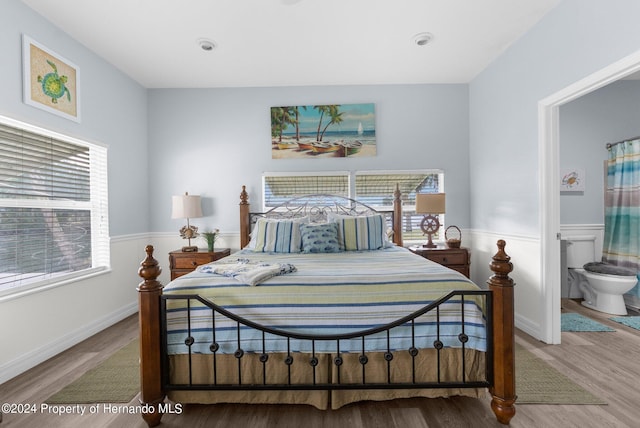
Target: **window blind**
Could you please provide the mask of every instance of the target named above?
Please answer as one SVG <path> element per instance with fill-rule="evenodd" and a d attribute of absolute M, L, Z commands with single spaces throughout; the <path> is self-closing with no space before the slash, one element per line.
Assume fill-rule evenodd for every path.
<path fill-rule="evenodd" d="M 0 295 L 83 273 L 93 269 L 109 267 L 107 161 L 107 151 L 105 147 L 70 139 L 22 124 L 0 123 Z"/>
<path fill-rule="evenodd" d="M 393 196 L 397 185 L 401 192 L 403 200 L 403 205 L 415 206 L 415 197 L 416 193 L 437 193 L 440 186 L 440 177 L 441 171 L 412 172 L 356 172 L 355 181 L 355 197 L 358 201 L 374 207 L 393 207 Z"/>
<path fill-rule="evenodd" d="M 415 213 L 415 202 L 417 193 L 437 193 L 443 190 L 443 172 L 439 170 L 427 170 L 423 171 L 395 171 L 383 172 L 373 171 L 369 172 L 365 171 L 355 173 L 355 199 L 376 209 L 393 209 L 393 196 L 397 186 L 401 192 L 403 209 L 402 227 L 403 233 L 403 240 L 407 242 L 424 240 L 420 224 L 424 216 Z M 442 215 L 439 220 L 444 224 L 444 219 Z M 436 239 L 440 236 L 436 234 Z"/>
<path fill-rule="evenodd" d="M 314 194 L 328 194 L 349 197 L 349 175 L 345 173 L 334 175 L 264 175 L 264 203 L 265 209 L 273 208 L 292 198 L 302 196 Z"/>

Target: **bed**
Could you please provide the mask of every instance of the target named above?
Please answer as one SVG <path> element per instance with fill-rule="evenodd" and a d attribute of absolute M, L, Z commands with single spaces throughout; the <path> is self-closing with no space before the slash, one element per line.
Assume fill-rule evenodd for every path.
<path fill-rule="evenodd" d="M 336 409 L 353 402 L 411 397 L 482 396 L 487 387 L 492 396 L 491 406 L 498 420 L 506 425 L 515 413 L 513 283 L 508 275 L 513 268 L 500 240 L 490 266 L 494 273 L 483 290 L 461 274 L 423 258 L 402 247 L 400 193 L 396 191 L 393 212 L 379 212 L 350 199 L 326 195 L 312 195 L 294 199 L 266 213 L 252 213 L 244 186 L 240 198 L 241 250 L 224 259 L 203 266 L 163 287 L 157 280 L 160 270 L 150 245 L 145 248 L 147 255 L 138 272 L 144 281 L 139 284 L 141 403 L 146 411 L 143 417 L 150 427 L 160 423 L 166 398 L 179 403 L 274 403 L 308 404 L 321 409 Z"/>

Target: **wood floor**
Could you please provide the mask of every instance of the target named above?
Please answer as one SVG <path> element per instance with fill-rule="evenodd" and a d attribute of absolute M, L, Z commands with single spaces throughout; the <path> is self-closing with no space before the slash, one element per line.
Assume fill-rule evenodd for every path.
<path fill-rule="evenodd" d="M 608 320 L 606 315 L 584 308 L 575 302 L 563 300 L 563 311 L 582 313 L 616 329 L 615 333 L 562 333 L 562 345 L 546 345 L 521 332 L 517 333 L 516 341 L 593 393 L 603 398 L 609 405 L 517 405 L 517 413 L 511 423 L 511 427 L 640 427 L 640 332 Z M 379 403 L 361 403 L 330 411 L 320 411 L 308 406 L 262 405 L 185 405 L 181 415 L 164 414 L 161 427 L 293 427 L 408 428 L 501 427 L 489 407 L 489 399 L 452 398 L 447 399 L 410 399 Z M 12 380 L 0 386 L 0 402 L 40 404 L 63 386 L 71 382 L 137 336 L 137 319 L 134 315 Z M 33 414 L 4 414 L 0 427 L 38 428 L 43 427 L 147 427 L 139 415 L 122 414 L 101 412 L 93 415 L 53 415 L 39 413 Z M 129 404 L 137 405 L 137 397 Z"/>

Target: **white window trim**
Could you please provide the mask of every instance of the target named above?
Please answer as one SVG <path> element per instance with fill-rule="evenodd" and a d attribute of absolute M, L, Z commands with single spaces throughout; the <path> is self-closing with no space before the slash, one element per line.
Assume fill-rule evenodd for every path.
<path fill-rule="evenodd" d="M 91 243 L 92 247 L 93 267 L 72 273 L 65 273 L 27 284 L 13 287 L 0 291 L 0 302 L 6 301 L 43 291 L 106 273 L 111 271 L 109 226 L 108 221 L 108 201 L 106 206 L 101 207 L 100 211 L 107 218 L 101 221 L 98 226 L 96 220 L 97 216 L 92 216 L 92 236 Z M 86 141 L 0 115 L 0 123 L 34 133 L 89 148 L 100 148 L 105 150 L 105 156 L 109 145 L 91 141 Z M 59 201 L 36 200 L 26 201 L 3 200 L 3 206 L 26 208 L 54 208 L 74 206 L 78 208 L 92 208 L 95 201 L 94 196 L 95 188 L 91 187 L 91 202 L 66 202 L 63 207 Z M 101 184 L 108 200 L 108 187 L 107 166 L 105 161 L 105 166 Z M 92 164 L 91 174 L 95 174 L 95 169 Z"/>

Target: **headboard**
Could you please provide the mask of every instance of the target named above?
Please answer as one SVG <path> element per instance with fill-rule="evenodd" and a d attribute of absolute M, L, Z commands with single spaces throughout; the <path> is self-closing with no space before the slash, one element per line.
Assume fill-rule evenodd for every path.
<path fill-rule="evenodd" d="M 319 222 L 326 221 L 329 212 L 345 215 L 357 216 L 377 213 L 382 214 L 387 218 L 387 222 L 393 230 L 392 241 L 397 245 L 402 246 L 402 238 L 401 221 L 402 217 L 401 194 L 398 187 L 395 189 L 393 210 L 385 211 L 379 211 L 355 200 L 340 196 L 321 194 L 307 195 L 290 199 L 280 205 L 265 212 L 250 212 L 249 196 L 243 184 L 240 196 L 240 243 L 242 249 L 249 243 L 252 226 L 259 217 L 277 218 L 292 218 L 309 216 L 313 222 Z"/>

